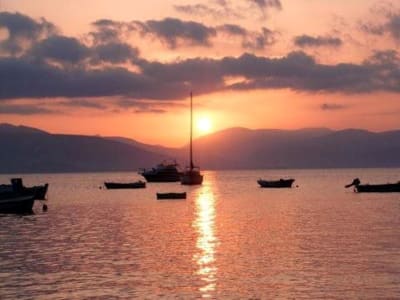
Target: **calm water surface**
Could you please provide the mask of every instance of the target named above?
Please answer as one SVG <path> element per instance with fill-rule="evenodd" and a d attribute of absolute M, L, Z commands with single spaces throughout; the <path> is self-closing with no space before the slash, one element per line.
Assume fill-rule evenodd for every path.
<path fill-rule="evenodd" d="M 48 209 L 44 214 L 38 201 L 34 208 L 35 214 L 27 216 L 0 215 L 0 299 L 71 299 L 160 298 L 279 299 L 375 299 L 400 298 L 400 194 L 356 194 L 342 187 L 356 177 L 371 182 L 391 182 L 400 180 L 400 169 L 369 169 L 365 170 L 277 170 L 255 171 L 205 171 L 205 183 L 198 187 L 185 187 L 178 184 L 150 184 L 143 190 L 106 190 L 98 188 L 104 180 L 129 181 L 140 179 L 137 174 L 129 173 L 23 175 L 26 186 L 50 182 Z M 255 181 L 259 178 L 279 178 L 285 176 L 296 177 L 297 188 L 280 190 L 260 189 Z M 188 199 L 181 201 L 157 201 L 155 192 L 187 191 Z M 0 183 L 7 182 L 12 175 L 0 175 Z"/>

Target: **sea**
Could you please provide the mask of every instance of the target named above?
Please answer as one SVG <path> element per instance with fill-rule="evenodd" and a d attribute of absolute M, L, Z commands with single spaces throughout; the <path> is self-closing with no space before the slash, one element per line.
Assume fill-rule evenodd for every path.
<path fill-rule="evenodd" d="M 36 201 L 33 215 L 0 215 L 0 299 L 279 299 L 400 299 L 400 193 L 378 194 L 358 194 L 343 186 L 358 177 L 365 183 L 396 182 L 400 180 L 400 169 L 332 169 L 328 170 L 260 170 L 204 171 L 204 183 L 200 186 L 182 186 L 178 183 L 148 183 L 146 189 L 126 190 L 105 190 L 103 181 L 129 182 L 141 179 L 137 173 L 107 173 L 0 175 L 0 183 L 7 183 L 11 177 L 21 176 L 27 186 L 49 183 L 47 211 L 42 210 L 43 202 Z M 262 189 L 257 184 L 258 178 L 275 179 L 292 177 L 296 179 L 292 189 Z M 156 200 L 156 192 L 187 192 L 187 200 Z"/>

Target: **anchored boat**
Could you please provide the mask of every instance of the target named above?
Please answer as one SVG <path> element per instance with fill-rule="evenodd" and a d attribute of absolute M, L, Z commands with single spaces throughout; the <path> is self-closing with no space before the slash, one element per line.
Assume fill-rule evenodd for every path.
<path fill-rule="evenodd" d="M 192 91 L 190 94 L 190 166 L 186 168 L 184 172 L 181 177 L 181 184 L 186 185 L 198 185 L 202 184 L 203 180 L 203 176 L 200 172 L 200 168 L 195 166 L 193 162 L 193 147 L 192 143 L 193 135 L 193 100 Z"/>
<path fill-rule="evenodd" d="M 294 179 L 288 179 L 270 180 L 266 180 L 260 179 L 256 182 L 263 188 L 291 188 L 293 183 L 296 180 Z"/>
<path fill-rule="evenodd" d="M 397 183 L 376 184 L 361 184 L 361 182 L 359 178 L 355 178 L 352 183 L 349 184 L 344 187 L 347 188 L 354 186 L 354 191 L 360 193 L 370 193 L 374 192 L 379 193 L 383 193 L 400 192 L 400 181 Z"/>

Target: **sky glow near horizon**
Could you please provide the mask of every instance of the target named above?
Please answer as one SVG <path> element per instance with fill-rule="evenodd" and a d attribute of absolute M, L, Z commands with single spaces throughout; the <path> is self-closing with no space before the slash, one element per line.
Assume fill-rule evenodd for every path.
<path fill-rule="evenodd" d="M 188 124 L 189 93 L 193 89 L 195 115 L 210 120 L 213 131 L 231 127 L 296 129 L 306 127 L 357 128 L 379 131 L 400 129 L 400 57 L 398 52 L 400 40 L 400 3 L 393 1 L 350 0 L 331 3 L 321 0 L 303 0 L 171 1 L 149 0 L 142 4 L 126 0 L 105 1 L 101 0 L 60 1 L 40 0 L 2 0 L 0 6 L 0 121 L 36 127 L 52 132 L 78 134 L 124 136 L 148 143 L 178 146 L 186 143 L 189 129 Z"/>

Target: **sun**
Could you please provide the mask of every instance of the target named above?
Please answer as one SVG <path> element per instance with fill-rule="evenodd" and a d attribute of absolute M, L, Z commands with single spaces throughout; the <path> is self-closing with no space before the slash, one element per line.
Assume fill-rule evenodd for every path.
<path fill-rule="evenodd" d="M 212 123 L 210 119 L 211 118 L 206 117 L 202 117 L 197 120 L 197 128 L 200 134 L 206 134 L 211 132 L 212 127 Z"/>

